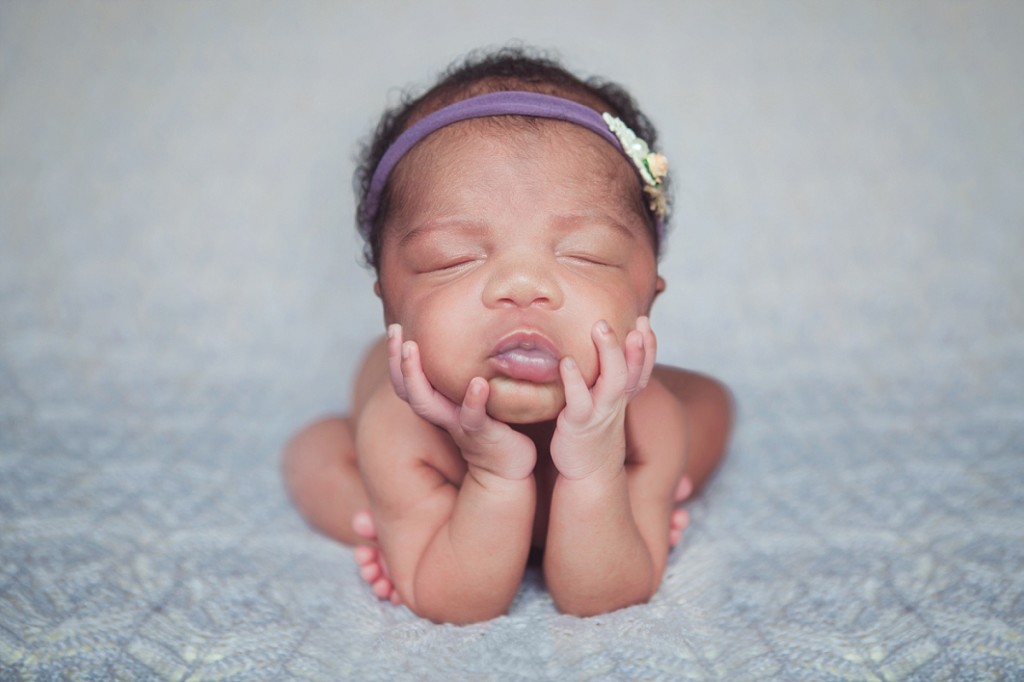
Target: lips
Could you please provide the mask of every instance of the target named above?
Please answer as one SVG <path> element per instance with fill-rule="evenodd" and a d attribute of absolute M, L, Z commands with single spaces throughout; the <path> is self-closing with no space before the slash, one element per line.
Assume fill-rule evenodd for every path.
<path fill-rule="evenodd" d="M 560 355 L 554 345 L 541 334 L 527 332 L 517 332 L 504 337 L 498 344 L 489 359 L 501 374 L 510 378 L 535 383 L 551 383 L 559 378 L 559 365 Z"/>

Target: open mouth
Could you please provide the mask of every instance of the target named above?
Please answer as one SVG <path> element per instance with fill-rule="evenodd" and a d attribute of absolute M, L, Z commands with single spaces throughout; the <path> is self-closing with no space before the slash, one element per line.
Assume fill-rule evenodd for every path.
<path fill-rule="evenodd" d="M 560 356 L 553 344 L 544 337 L 535 333 L 517 332 L 507 336 L 500 341 L 490 357 L 491 362 L 496 366 L 501 374 L 513 379 L 537 383 L 549 383 L 559 379 L 559 364 Z"/>

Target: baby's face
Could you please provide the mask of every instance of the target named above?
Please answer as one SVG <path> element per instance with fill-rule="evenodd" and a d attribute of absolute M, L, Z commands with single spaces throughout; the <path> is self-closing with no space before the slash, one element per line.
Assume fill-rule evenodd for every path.
<path fill-rule="evenodd" d="M 589 131 L 569 123 L 545 121 L 531 129 L 511 128 L 486 121 L 455 124 L 428 137 L 403 160 L 393 176 L 392 207 L 383 229 L 379 286 L 387 323 L 402 323 L 405 338 L 418 342 L 425 372 L 436 389 L 459 404 L 472 377 L 482 376 L 490 383 L 489 414 L 508 423 L 533 423 L 556 418 L 565 401 L 557 364 L 562 357 L 573 356 L 591 387 L 599 374 L 597 353 L 590 335 L 595 322 L 604 319 L 612 326 L 621 344 L 639 316 L 647 314 L 659 287 L 653 243 L 643 218 L 639 180 L 629 162 L 614 148 Z"/>

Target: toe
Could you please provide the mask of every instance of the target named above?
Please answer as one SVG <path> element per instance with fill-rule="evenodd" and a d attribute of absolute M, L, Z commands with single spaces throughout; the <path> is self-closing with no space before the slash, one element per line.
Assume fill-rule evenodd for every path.
<path fill-rule="evenodd" d="M 364 566 L 370 563 L 376 563 L 378 553 L 376 549 L 368 546 L 357 546 L 354 550 L 354 557 L 356 561 L 360 566 Z"/>
<path fill-rule="evenodd" d="M 682 502 L 689 498 L 693 491 L 693 487 L 691 479 L 687 476 L 683 476 L 680 480 L 677 486 L 674 497 L 675 502 L 678 503 Z"/>
<path fill-rule="evenodd" d="M 383 576 L 379 565 L 375 563 L 370 563 L 362 567 L 359 572 L 362 579 L 368 583 L 373 584 Z"/>
<path fill-rule="evenodd" d="M 376 536 L 375 525 L 371 514 L 367 510 L 362 510 L 353 514 L 352 523 L 352 528 L 357 535 L 367 540 L 376 540 Z"/>
<path fill-rule="evenodd" d="M 678 509 L 673 511 L 671 518 L 669 537 L 671 547 L 676 546 L 682 539 L 683 532 L 689 524 L 689 515 L 686 510 Z"/>
<path fill-rule="evenodd" d="M 673 511 L 671 524 L 673 528 L 681 531 L 686 529 L 689 525 L 690 521 L 690 517 L 688 511 L 684 509 L 678 509 Z"/>
<path fill-rule="evenodd" d="M 374 595 L 381 599 L 390 599 L 392 588 L 391 582 L 384 578 L 380 578 L 372 584 L 372 591 Z"/>

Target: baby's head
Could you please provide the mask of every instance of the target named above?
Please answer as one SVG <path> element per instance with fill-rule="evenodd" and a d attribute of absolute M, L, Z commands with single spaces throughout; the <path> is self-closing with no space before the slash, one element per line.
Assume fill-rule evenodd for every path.
<path fill-rule="evenodd" d="M 401 200 L 401 192 L 395 192 L 395 182 L 386 177 L 383 187 L 370 188 L 382 158 L 404 131 L 431 113 L 460 101 L 484 94 L 509 91 L 540 93 L 566 99 L 589 107 L 600 113 L 608 112 L 618 118 L 652 149 L 656 148 L 657 131 L 626 90 L 616 83 L 596 78 L 583 80 L 570 73 L 554 60 L 513 47 L 490 53 L 474 53 L 444 71 L 435 86 L 419 96 L 405 94 L 400 103 L 383 114 L 371 139 L 362 151 L 355 177 L 355 186 L 358 198 L 357 222 L 366 241 L 364 253 L 367 263 L 379 271 L 383 228 L 393 203 Z M 656 255 L 660 254 L 666 215 L 659 217 L 651 207 L 649 197 L 641 200 L 638 195 L 637 202 L 651 230 L 652 242 Z M 497 135 L 502 135 L 502 128 L 536 129 L 544 123 L 543 119 L 510 115 L 497 119 L 474 120 L 477 124 L 492 125 Z M 667 197 L 667 177 L 661 177 L 661 197 Z M 668 208 L 663 204 L 661 212 L 666 213 Z M 589 143 L 597 144 L 596 138 Z"/>
<path fill-rule="evenodd" d="M 450 70 L 433 89 L 385 114 L 357 172 L 360 228 L 366 240 L 366 259 L 376 269 L 386 322 L 402 323 L 406 337 L 419 343 L 425 370 L 434 387 L 459 403 L 471 378 L 482 375 L 490 384 L 489 412 L 495 417 L 516 424 L 555 418 L 564 404 L 557 360 L 572 355 L 591 385 L 600 371 L 590 332 L 597 320 L 607 320 L 621 341 L 664 286 L 656 267 L 666 217 L 664 157 L 650 152 L 656 133 L 625 91 L 612 83 L 579 80 L 550 60 L 528 56 L 515 49 L 469 60 Z"/>

